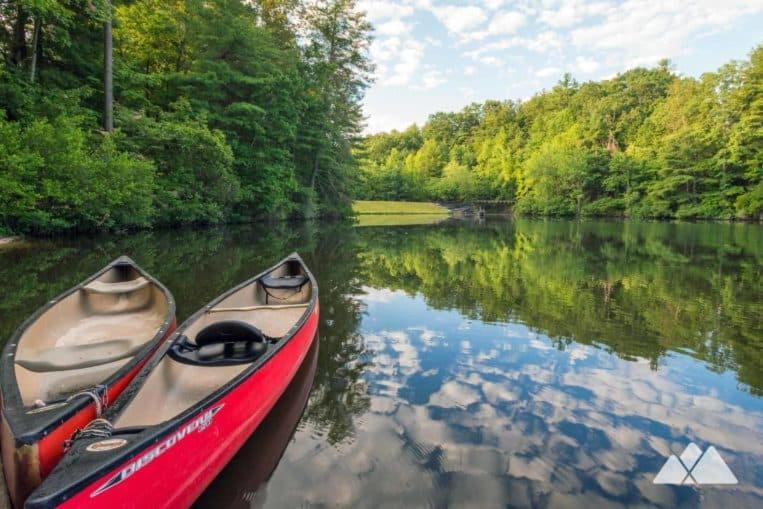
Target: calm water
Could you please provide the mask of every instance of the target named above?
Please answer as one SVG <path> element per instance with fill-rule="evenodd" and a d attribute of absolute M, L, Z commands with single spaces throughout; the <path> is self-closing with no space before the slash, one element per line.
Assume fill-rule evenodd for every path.
<path fill-rule="evenodd" d="M 756 225 L 535 221 L 499 222 L 483 224 L 455 223 L 405 227 L 279 226 L 146 233 L 122 237 L 49 241 L 0 249 L 0 337 L 5 337 L 39 305 L 125 252 L 173 290 L 181 320 L 214 296 L 297 249 L 319 279 L 322 308 L 320 339 L 274 412 L 199 502 L 199 507 L 401 507 L 715 507 L 763 507 L 763 227 Z M 671 452 L 678 454 L 692 441 L 704 449 L 713 444 L 740 481 L 736 487 L 657 486 L 651 482 Z"/>

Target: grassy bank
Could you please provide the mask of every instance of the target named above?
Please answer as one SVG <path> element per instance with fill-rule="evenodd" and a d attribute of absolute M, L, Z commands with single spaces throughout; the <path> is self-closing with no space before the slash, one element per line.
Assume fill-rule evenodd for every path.
<path fill-rule="evenodd" d="M 450 214 L 449 210 L 437 204 L 429 202 L 388 201 L 355 201 L 352 208 L 355 213 L 359 215 L 374 214 L 416 214 L 439 215 L 446 215 Z"/>
<path fill-rule="evenodd" d="M 356 225 L 361 227 L 370 226 L 398 226 L 419 225 L 434 224 L 448 219 L 449 216 L 443 214 L 362 214 L 357 217 Z"/>

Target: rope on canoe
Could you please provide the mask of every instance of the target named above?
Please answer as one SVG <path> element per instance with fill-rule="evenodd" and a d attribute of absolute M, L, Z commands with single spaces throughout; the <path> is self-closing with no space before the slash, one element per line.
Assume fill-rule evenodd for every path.
<path fill-rule="evenodd" d="M 76 431 L 71 438 L 65 441 L 64 446 L 64 450 L 65 452 L 69 450 L 74 442 L 80 439 L 107 439 L 111 437 L 115 428 L 112 423 L 106 419 L 102 418 L 97 418 L 89 423 L 83 428 Z"/>
<path fill-rule="evenodd" d="M 113 425 L 106 419 L 101 417 L 104 409 L 108 406 L 108 386 L 100 384 L 88 390 L 81 391 L 68 397 L 66 401 L 68 402 L 80 396 L 86 396 L 94 401 L 96 409 L 96 418 L 90 422 L 83 428 L 77 430 L 69 439 L 64 442 L 64 451 L 68 451 L 76 440 L 84 438 L 99 439 L 103 439 L 111 437 L 114 429 Z"/>
<path fill-rule="evenodd" d="M 292 295 L 288 295 L 284 297 L 279 297 L 271 293 L 267 287 L 263 286 L 264 293 L 266 294 L 266 305 L 269 298 L 275 299 L 282 302 L 286 301 L 295 295 L 301 290 L 301 286 L 296 289 L 290 289 L 294 291 Z M 282 290 L 288 290 L 287 288 Z"/>
<path fill-rule="evenodd" d="M 68 397 L 66 401 L 67 403 L 80 396 L 86 396 L 90 398 L 94 401 L 96 408 L 96 418 L 100 418 L 104 409 L 108 404 L 108 391 L 106 385 L 97 385 L 89 390 L 81 391 Z"/>
<path fill-rule="evenodd" d="M 108 438 L 113 434 L 114 426 L 107 419 L 99 418 L 90 422 L 84 429 L 80 430 L 79 435 L 75 438 Z"/>

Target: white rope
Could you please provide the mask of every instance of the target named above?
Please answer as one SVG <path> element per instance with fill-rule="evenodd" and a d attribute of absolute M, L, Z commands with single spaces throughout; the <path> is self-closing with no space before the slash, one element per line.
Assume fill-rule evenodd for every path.
<path fill-rule="evenodd" d="M 71 448 L 74 442 L 81 439 L 107 439 L 111 437 L 115 428 L 107 419 L 101 418 L 97 418 L 89 423 L 83 428 L 76 431 L 69 439 L 64 442 L 64 451 L 68 452 Z"/>
<path fill-rule="evenodd" d="M 85 428 L 81 430 L 77 438 L 108 438 L 112 435 L 114 427 L 107 419 L 99 418 L 90 422 Z"/>
<path fill-rule="evenodd" d="M 108 393 L 106 385 L 96 385 L 93 389 L 79 392 L 68 397 L 66 401 L 67 403 L 80 396 L 86 396 L 90 398 L 94 401 L 96 408 L 96 418 L 100 418 L 103 412 L 103 410 L 108 404 Z M 99 395 L 99 390 L 103 394 Z"/>

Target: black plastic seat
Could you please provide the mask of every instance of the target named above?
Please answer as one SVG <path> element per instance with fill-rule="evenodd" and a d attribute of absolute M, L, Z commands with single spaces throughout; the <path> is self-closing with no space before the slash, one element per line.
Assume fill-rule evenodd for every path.
<path fill-rule="evenodd" d="M 268 338 L 254 325 L 241 321 L 229 320 L 214 323 L 209 325 L 196 334 L 195 343 L 191 343 L 185 335 L 173 344 L 169 353 L 172 358 L 181 362 L 205 365 L 226 365 L 246 363 L 252 362 L 267 351 L 269 343 Z"/>
<path fill-rule="evenodd" d="M 213 323 L 204 328 L 196 335 L 195 342 L 199 347 L 215 343 L 236 342 L 265 342 L 265 335 L 255 326 L 246 322 L 235 320 L 226 320 Z"/>

